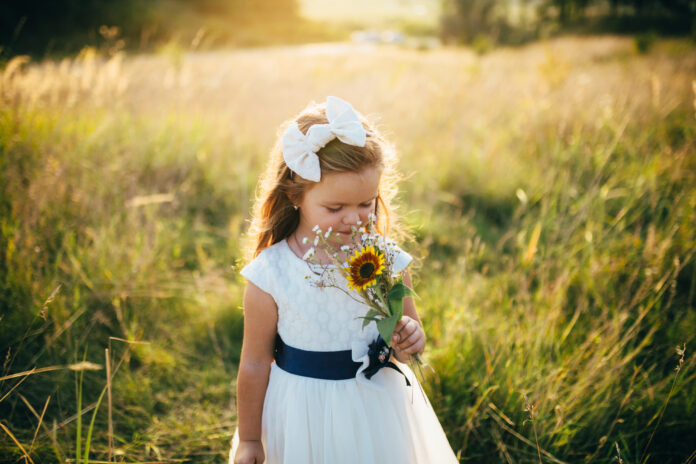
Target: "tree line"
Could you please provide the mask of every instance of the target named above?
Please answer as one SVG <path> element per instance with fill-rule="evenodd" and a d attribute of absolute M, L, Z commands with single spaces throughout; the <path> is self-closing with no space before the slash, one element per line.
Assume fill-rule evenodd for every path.
<path fill-rule="evenodd" d="M 638 34 L 647 33 L 671 36 L 681 36 L 690 35 L 696 38 L 696 0 L 482 0 L 443 0 L 443 13 L 441 21 L 441 34 L 445 39 L 468 43 L 484 40 L 499 43 L 520 43 L 559 32 L 618 33 Z"/>
<path fill-rule="evenodd" d="M 76 52 L 86 45 L 146 50 L 171 41 L 180 42 L 186 49 L 192 45 L 210 48 L 225 45 L 249 46 L 331 39 L 329 35 L 300 18 L 298 0 L 52 0 L 4 0 L 0 5 L 0 58 L 18 54 L 51 55 Z M 443 4 L 438 34 L 447 42 L 490 45 L 497 43 L 516 44 L 564 32 L 613 33 L 676 35 L 691 35 L 696 39 L 696 0 L 439 0 Z"/>
<path fill-rule="evenodd" d="M 53 0 L 49 2 L 42 0 L 3 0 L 0 4 L 0 52 L 6 56 L 25 53 L 34 55 L 72 53 L 87 45 L 92 45 L 115 40 L 115 35 L 128 46 L 142 49 L 174 39 L 191 42 L 196 36 L 203 34 L 210 45 L 234 42 L 247 45 L 265 35 L 267 31 L 259 31 L 259 24 L 291 23 L 300 16 L 296 0 Z M 266 36 L 263 40 L 273 39 Z"/>

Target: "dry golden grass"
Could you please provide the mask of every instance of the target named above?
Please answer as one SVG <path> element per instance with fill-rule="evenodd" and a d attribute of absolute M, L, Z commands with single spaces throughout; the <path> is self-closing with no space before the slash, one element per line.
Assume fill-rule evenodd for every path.
<path fill-rule="evenodd" d="M 482 57 L 466 49 L 450 48 L 428 51 L 344 44 L 190 53 L 172 46 L 155 55 L 100 55 L 91 49 L 59 62 L 31 63 L 17 56 L 0 73 L 1 225 L 7 287 L 2 297 L 16 312 L 4 315 L 9 343 L 0 384 L 0 411 L 14 411 L 4 423 L 0 455 L 46 461 L 79 454 L 78 424 L 85 412 L 97 410 L 97 396 L 107 394 L 105 411 L 95 415 L 91 455 L 103 459 L 220 461 L 235 423 L 232 389 L 241 332 L 241 283 L 231 266 L 237 263 L 255 184 L 280 123 L 310 103 L 337 94 L 374 119 L 401 152 L 402 210 L 415 235 L 409 249 L 422 258 L 415 273 L 435 371 L 425 385 L 454 447 L 466 462 L 611 462 L 617 456 L 624 462 L 683 462 L 691 451 L 687 439 L 694 429 L 684 417 L 693 410 L 694 357 L 682 356 L 676 376 L 673 345 L 693 342 L 695 214 L 694 117 L 696 110 L 696 49 L 684 41 L 660 41 L 648 55 L 638 55 L 630 38 L 567 37 L 516 48 L 500 48 Z M 107 371 L 91 375 L 78 360 L 87 346 L 93 363 L 101 363 L 110 336 L 127 341 L 128 349 L 108 346 Z M 85 393 L 74 393 L 67 365 L 79 366 Z"/>

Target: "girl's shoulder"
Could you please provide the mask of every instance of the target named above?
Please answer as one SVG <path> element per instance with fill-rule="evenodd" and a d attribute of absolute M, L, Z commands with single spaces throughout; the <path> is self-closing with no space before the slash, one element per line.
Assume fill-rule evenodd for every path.
<path fill-rule="evenodd" d="M 280 241 L 264 249 L 254 258 L 250 261 L 240 270 L 240 274 L 257 286 L 266 293 L 273 294 L 273 286 L 275 278 L 275 272 L 281 264 L 283 249 L 285 245 L 285 240 Z"/>

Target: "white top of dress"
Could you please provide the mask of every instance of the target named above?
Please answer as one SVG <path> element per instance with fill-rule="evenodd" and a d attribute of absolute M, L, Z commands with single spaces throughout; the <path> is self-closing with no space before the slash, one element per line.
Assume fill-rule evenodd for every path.
<path fill-rule="evenodd" d="M 357 346 L 366 346 L 379 335 L 375 323 L 372 322 L 362 329 L 363 321 L 360 317 L 365 315 L 368 309 L 366 305 L 356 300 L 360 294 L 348 289 L 346 280 L 334 266 L 323 266 L 310 263 L 297 256 L 284 239 L 279 242 L 263 250 L 240 271 L 242 275 L 261 289 L 272 296 L 277 305 L 278 317 L 277 330 L 285 343 L 296 348 L 313 351 L 336 351 L 353 349 Z M 396 245 L 393 245 L 392 255 L 394 260 L 393 271 L 398 272 L 406 268 L 413 258 Z M 332 272 L 340 288 L 316 286 L 321 271 Z"/>

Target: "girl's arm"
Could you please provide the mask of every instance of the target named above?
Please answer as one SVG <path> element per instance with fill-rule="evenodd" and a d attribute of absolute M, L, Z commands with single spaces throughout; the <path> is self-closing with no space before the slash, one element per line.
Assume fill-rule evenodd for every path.
<path fill-rule="evenodd" d="M 257 463 L 264 462 L 263 451 L 261 445 L 261 427 L 263 404 L 268 383 L 273 354 L 277 325 L 277 307 L 273 298 L 249 281 L 245 289 L 244 296 L 244 329 L 242 349 L 237 379 L 237 400 L 238 428 L 240 443 L 237 456 L 242 461 L 240 454 L 253 454 Z"/>
<path fill-rule="evenodd" d="M 403 317 L 397 323 L 392 341 L 395 349 L 395 355 L 398 360 L 402 362 L 406 362 L 409 355 L 415 353 L 422 354 L 426 343 L 426 339 L 422 324 L 418 315 L 414 300 L 411 296 L 403 299 Z M 403 283 L 409 287 L 413 288 L 409 272 L 406 270 L 403 276 Z"/>

